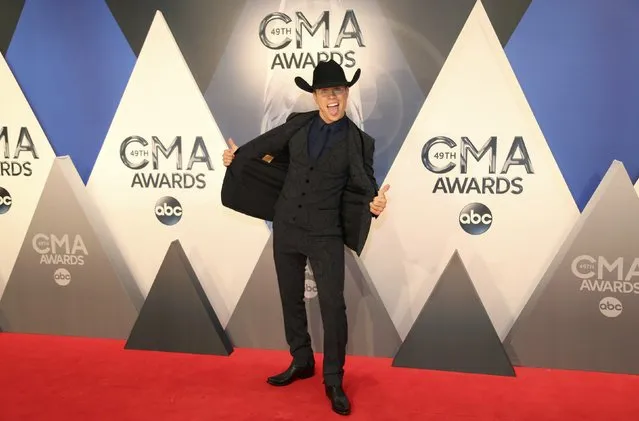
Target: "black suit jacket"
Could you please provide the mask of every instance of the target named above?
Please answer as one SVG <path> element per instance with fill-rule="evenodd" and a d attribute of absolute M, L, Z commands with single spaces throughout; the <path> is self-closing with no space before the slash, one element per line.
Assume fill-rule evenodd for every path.
<path fill-rule="evenodd" d="M 318 111 L 291 114 L 283 124 L 266 132 L 237 149 L 233 163 L 227 167 L 221 192 L 222 204 L 241 213 L 269 221 L 273 220 L 275 212 L 274 208 L 284 184 L 289 162 L 289 141 L 296 132 L 302 129 L 317 115 Z M 378 189 L 373 170 L 374 139 L 358 128 L 349 118 L 346 137 L 349 163 L 349 178 L 341 200 L 340 214 L 344 233 L 344 244 L 359 255 L 363 248 L 369 232 L 372 215 L 369 208 L 370 201 L 377 195 Z"/>

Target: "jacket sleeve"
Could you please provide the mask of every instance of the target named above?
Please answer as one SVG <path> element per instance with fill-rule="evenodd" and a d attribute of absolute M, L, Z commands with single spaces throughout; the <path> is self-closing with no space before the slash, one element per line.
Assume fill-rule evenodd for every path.
<path fill-rule="evenodd" d="M 299 112 L 293 112 L 287 116 L 286 121 L 287 122 L 289 121 L 294 117 L 300 114 Z"/>
<path fill-rule="evenodd" d="M 288 148 L 288 141 L 290 137 L 285 133 L 288 122 L 294 117 L 303 113 L 297 113 L 293 112 L 287 117 L 286 122 L 282 125 L 275 127 L 251 140 L 245 144 L 239 147 L 235 154 L 240 154 L 247 158 L 262 158 L 265 154 L 278 155 Z"/>
<path fill-rule="evenodd" d="M 378 192 L 379 188 L 374 173 L 374 152 L 375 150 L 374 139 L 370 137 L 367 137 L 367 142 L 364 143 L 364 167 L 367 175 L 370 180 L 372 186 L 375 193 L 374 196 L 376 196 Z"/>
<path fill-rule="evenodd" d="M 260 135 L 241 146 L 236 150 L 235 155 L 240 155 L 249 159 L 261 157 L 268 153 L 274 154 L 286 146 L 286 139 L 276 135 L 278 129 L 277 127 Z"/>
<path fill-rule="evenodd" d="M 364 159 L 364 167 L 366 174 L 370 181 L 372 187 L 374 191 L 373 197 L 371 197 L 371 201 L 378 193 L 379 189 L 374 173 L 374 154 L 375 148 L 374 139 L 371 137 L 366 135 L 365 138 L 363 155 Z M 377 216 L 371 212 L 371 217 L 377 218 Z"/>
<path fill-rule="evenodd" d="M 274 216 L 274 207 L 285 179 L 288 166 L 288 142 L 292 134 L 303 120 L 296 120 L 276 127 L 251 140 L 237 149 L 233 161 L 226 169 L 221 191 L 221 199 L 224 206 L 245 214 L 265 220 L 272 220 Z"/>

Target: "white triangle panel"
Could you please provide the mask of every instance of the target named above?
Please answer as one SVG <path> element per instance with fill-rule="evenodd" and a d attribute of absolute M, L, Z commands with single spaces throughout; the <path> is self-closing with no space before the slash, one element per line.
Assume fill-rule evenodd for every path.
<path fill-rule="evenodd" d="M 578 216 L 577 208 L 481 3 L 477 2 L 414 123 L 384 183 L 391 184 L 386 213 L 374 222 L 362 258 L 402 337 L 407 334 L 454 250 L 458 248 L 499 336 L 503 339 L 533 290 L 564 237 Z M 465 212 L 479 224 L 464 224 L 465 230 L 460 223 L 461 214 Z M 484 213 L 485 232 L 479 233 Z"/>
<path fill-rule="evenodd" d="M 16 259 L 54 159 L 55 154 L 43 130 L 3 55 L 0 53 L 0 90 L 2 97 L 0 101 L 0 234 L 2 242 L 0 257 L 0 296 L 1 296 Z"/>
<path fill-rule="evenodd" d="M 221 322 L 225 325 L 269 236 L 269 231 L 263 221 L 242 215 L 221 206 L 220 191 L 226 168 L 222 164 L 222 153 L 227 146 L 214 118 L 208 108 L 162 14 L 157 12 L 99 155 L 87 187 L 114 241 L 142 292 L 146 296 L 171 242 L 176 239 L 180 241 Z M 179 207 L 180 215 L 171 215 Z"/>

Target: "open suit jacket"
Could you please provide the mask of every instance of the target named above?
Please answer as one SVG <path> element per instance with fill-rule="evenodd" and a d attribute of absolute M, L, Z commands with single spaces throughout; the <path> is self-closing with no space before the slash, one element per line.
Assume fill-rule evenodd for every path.
<path fill-rule="evenodd" d="M 304 129 L 318 113 L 318 111 L 290 114 L 285 123 L 266 132 L 237 149 L 232 163 L 227 167 L 221 192 L 222 205 L 244 214 L 269 221 L 274 220 L 275 206 L 284 185 L 289 163 L 289 141 L 300 130 Z M 373 170 L 374 139 L 358 128 L 347 116 L 348 126 L 346 137 L 349 166 L 349 174 L 347 183 L 341 199 L 340 214 L 345 245 L 360 255 L 363 248 L 370 229 L 372 215 L 368 204 L 379 193 Z"/>

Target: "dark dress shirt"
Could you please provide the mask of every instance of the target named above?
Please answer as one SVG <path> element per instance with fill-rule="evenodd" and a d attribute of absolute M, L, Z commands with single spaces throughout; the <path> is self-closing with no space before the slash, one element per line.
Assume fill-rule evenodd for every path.
<path fill-rule="evenodd" d="M 344 135 L 347 127 L 347 119 L 344 117 L 337 121 L 328 124 L 324 122 L 319 115 L 312 121 L 308 135 L 308 153 L 311 161 L 315 161 L 330 144 Z"/>

